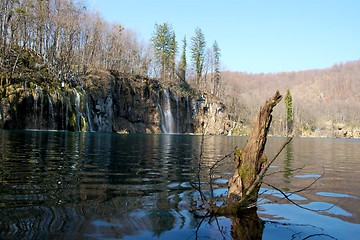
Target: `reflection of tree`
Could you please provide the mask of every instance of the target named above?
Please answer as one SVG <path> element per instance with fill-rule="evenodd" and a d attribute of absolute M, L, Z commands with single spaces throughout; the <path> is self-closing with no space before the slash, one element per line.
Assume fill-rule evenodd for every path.
<path fill-rule="evenodd" d="M 286 183 L 290 183 L 290 179 L 292 176 L 293 168 L 292 170 L 293 152 L 293 146 L 291 141 L 285 148 L 285 152 L 284 167 L 284 171 L 283 175 L 284 177 L 284 182 Z"/>
<path fill-rule="evenodd" d="M 162 210 L 156 209 L 150 211 L 147 216 L 150 220 L 152 224 L 152 230 L 154 235 L 158 237 L 162 234 L 161 233 L 165 231 L 170 230 L 174 227 L 175 222 L 175 218 L 173 214 L 171 212 L 169 208 L 167 208 Z"/>
<path fill-rule="evenodd" d="M 231 236 L 236 240 L 253 240 L 262 239 L 263 230 L 264 226 L 262 221 L 261 220 L 258 216 L 256 209 L 248 209 L 250 210 L 243 211 L 239 216 L 235 217 L 231 217 L 232 224 L 231 231 Z"/>

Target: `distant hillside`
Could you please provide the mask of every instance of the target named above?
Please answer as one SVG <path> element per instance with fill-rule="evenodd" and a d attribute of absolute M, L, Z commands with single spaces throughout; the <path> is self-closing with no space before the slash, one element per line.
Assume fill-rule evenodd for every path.
<path fill-rule="evenodd" d="M 341 64 L 337 64 L 330 68 L 321 70 L 312 70 L 296 72 L 285 72 L 273 74 L 250 74 L 238 72 L 224 72 L 222 76 L 226 93 L 225 102 L 230 109 L 235 119 L 242 122 L 244 127 L 248 127 L 259 106 L 278 89 L 284 95 L 289 88 L 293 97 L 295 130 L 295 134 L 306 136 L 310 135 L 317 136 L 342 137 L 360 137 L 360 60 Z M 284 127 L 283 121 L 285 116 L 284 111 L 285 106 L 280 104 L 276 110 L 276 115 L 273 130 L 275 134 L 282 134 Z"/>

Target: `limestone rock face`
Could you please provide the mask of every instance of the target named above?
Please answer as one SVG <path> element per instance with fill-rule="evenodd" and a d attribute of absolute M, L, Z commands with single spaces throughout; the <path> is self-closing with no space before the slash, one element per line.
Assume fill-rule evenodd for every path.
<path fill-rule="evenodd" d="M 204 93 L 200 95 L 198 99 L 195 100 L 195 113 L 194 117 L 195 121 L 195 133 L 202 133 L 203 131 L 207 134 L 218 134 L 227 135 L 231 131 L 232 123 L 229 118 L 225 105 L 221 102 L 215 97 L 213 95 Z"/>
<path fill-rule="evenodd" d="M 110 132 L 145 133 L 189 133 L 228 134 L 231 129 L 232 124 L 229 119 L 226 107 L 214 96 L 194 90 L 187 86 L 179 84 L 163 84 L 156 80 L 135 76 L 127 76 L 113 71 L 99 70 L 91 70 L 84 76 L 76 81 L 60 82 L 56 81 L 49 83 L 27 79 L 16 84 L 11 84 L 1 89 L 0 114 L 0 128 L 9 129 L 31 129 Z"/>

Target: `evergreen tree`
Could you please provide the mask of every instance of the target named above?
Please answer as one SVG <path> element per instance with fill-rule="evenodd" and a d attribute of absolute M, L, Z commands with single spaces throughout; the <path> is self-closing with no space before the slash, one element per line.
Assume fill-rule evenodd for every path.
<path fill-rule="evenodd" d="M 192 44 L 191 50 L 192 56 L 191 56 L 193 64 L 194 64 L 196 72 L 196 84 L 199 86 L 201 79 L 204 67 L 205 51 L 206 42 L 205 41 L 205 37 L 202 31 L 198 26 L 195 30 L 195 35 L 191 38 Z"/>
<path fill-rule="evenodd" d="M 186 80 L 186 70 L 187 66 L 186 53 L 186 48 L 187 46 L 186 35 L 183 40 L 183 48 L 180 61 L 179 64 L 179 69 L 178 76 L 180 79 L 180 81 L 185 82 Z"/>
<path fill-rule="evenodd" d="M 171 77 L 173 79 L 175 79 L 175 59 L 177 51 L 177 45 L 175 33 L 173 31 L 170 43 L 170 52 L 169 61 Z"/>
<path fill-rule="evenodd" d="M 291 93 L 289 89 L 288 88 L 285 98 L 286 116 L 286 122 L 287 130 L 287 134 L 291 134 L 293 130 L 293 106 Z"/>
<path fill-rule="evenodd" d="M 213 77 L 214 91 L 213 89 L 214 95 L 219 96 L 220 92 L 220 82 L 221 78 L 220 71 L 220 55 L 221 57 L 220 49 L 216 40 L 215 41 L 213 45 L 213 54 L 214 60 L 213 65 L 214 63 L 213 70 L 214 70 Z"/>
<path fill-rule="evenodd" d="M 169 77 L 173 78 L 175 70 L 175 58 L 177 50 L 177 45 L 174 32 L 171 25 L 167 23 L 162 24 L 155 24 L 155 29 L 151 41 L 154 51 L 156 57 L 159 64 L 160 64 L 161 78 L 164 80 Z"/>

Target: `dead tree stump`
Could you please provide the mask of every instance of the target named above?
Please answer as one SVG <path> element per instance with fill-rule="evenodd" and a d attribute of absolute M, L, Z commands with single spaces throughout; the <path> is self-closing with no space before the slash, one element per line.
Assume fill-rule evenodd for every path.
<path fill-rule="evenodd" d="M 253 205 L 255 206 L 257 201 L 258 193 L 264 173 L 268 169 L 267 160 L 264 151 L 270 126 L 272 119 L 272 112 L 274 107 L 281 101 L 282 97 L 278 91 L 277 91 L 274 96 L 268 99 L 263 107 L 261 107 L 255 119 L 251 135 L 243 149 L 235 149 L 234 156 L 235 168 L 235 172 L 232 178 L 228 182 L 228 202 L 220 207 L 212 206 L 212 210 L 222 215 L 237 215 L 240 211 Z"/>

